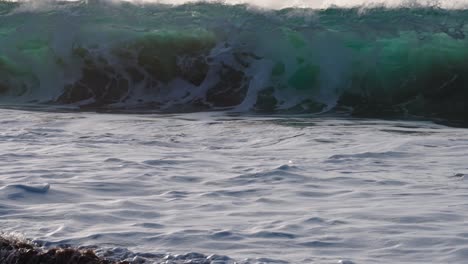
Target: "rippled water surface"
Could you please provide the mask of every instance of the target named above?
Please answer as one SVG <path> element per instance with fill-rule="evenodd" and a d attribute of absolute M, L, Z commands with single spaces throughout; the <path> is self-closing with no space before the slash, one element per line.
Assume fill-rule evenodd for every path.
<path fill-rule="evenodd" d="M 221 255 L 213 263 L 245 262 L 257 263 L 339 263 L 464 263 L 468 255 L 468 182 L 464 174 L 468 172 L 468 134 L 466 129 L 451 128 L 427 122 L 388 121 L 280 116 L 239 116 L 221 113 L 158 115 L 35 112 L 12 110 L 0 110 L 0 231 L 19 232 L 47 246 L 64 245 L 95 247 L 101 255 L 122 259 L 131 259 L 136 255 L 153 262 L 165 262 L 161 254 L 184 254 L 190 252 Z"/>

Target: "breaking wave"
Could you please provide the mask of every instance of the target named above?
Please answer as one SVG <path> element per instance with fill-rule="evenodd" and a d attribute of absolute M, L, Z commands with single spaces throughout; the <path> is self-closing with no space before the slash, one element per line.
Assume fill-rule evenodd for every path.
<path fill-rule="evenodd" d="M 320 113 L 330 111 L 350 113 L 357 116 L 380 117 L 418 117 L 468 121 L 468 28 L 465 22 L 468 18 L 468 11 L 463 9 L 444 9 L 437 6 L 401 5 L 390 8 L 381 6 L 345 8 L 310 9 L 304 8 L 266 9 L 243 5 L 229 5 L 218 3 L 190 3 L 179 5 L 99 1 L 54 2 L 34 6 L 29 2 L 0 2 L 0 103 L 5 104 L 43 104 L 64 105 L 80 109 L 190 111 L 228 109 L 269 113 Z"/>

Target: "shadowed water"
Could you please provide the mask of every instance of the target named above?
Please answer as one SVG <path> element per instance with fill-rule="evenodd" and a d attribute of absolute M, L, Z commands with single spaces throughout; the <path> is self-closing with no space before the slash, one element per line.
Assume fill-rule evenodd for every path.
<path fill-rule="evenodd" d="M 357 263 L 463 263 L 468 256 L 467 195 L 468 185 L 467 178 L 468 135 L 465 129 L 451 128 L 427 122 L 390 121 L 298 116 L 255 116 L 211 113 L 165 115 L 145 115 L 35 112 L 12 110 L 0 110 L 0 230 L 4 232 L 18 232 L 48 247 L 63 245 L 94 247 L 98 255 L 119 260 L 147 260 L 158 263 L 191 261 L 198 263 L 333 263 L 350 261 Z"/>

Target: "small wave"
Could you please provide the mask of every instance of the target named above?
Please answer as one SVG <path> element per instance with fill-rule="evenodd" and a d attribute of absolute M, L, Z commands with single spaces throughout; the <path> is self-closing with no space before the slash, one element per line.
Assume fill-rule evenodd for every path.
<path fill-rule="evenodd" d="M 279 239 L 277 238 L 284 239 L 293 239 L 297 237 L 293 234 L 282 232 L 275 232 L 263 231 L 262 231 L 252 234 L 252 236 L 257 238 L 274 239 Z"/>
<path fill-rule="evenodd" d="M 256 184 L 260 183 L 271 184 L 294 183 L 302 183 L 307 182 L 308 178 L 299 174 L 294 172 L 299 170 L 297 166 L 289 164 L 285 164 L 280 166 L 275 169 L 266 170 L 258 172 L 252 173 L 243 174 L 227 179 L 220 181 L 214 182 L 210 182 L 210 184 L 232 186 L 232 185 L 239 186 Z"/>
<path fill-rule="evenodd" d="M 1 188 L 0 189 L 14 189 L 26 192 L 40 194 L 44 194 L 48 192 L 50 188 L 50 184 L 48 183 L 30 183 L 28 184 L 13 184 L 7 185 Z"/>
<path fill-rule="evenodd" d="M 28 192 L 37 193 L 46 193 L 48 192 L 50 188 L 50 184 L 46 183 L 44 184 L 32 184 L 26 185 L 24 184 L 10 185 L 10 187 L 14 187 L 18 189 L 21 189 Z"/>
<path fill-rule="evenodd" d="M 333 163 L 333 160 L 339 160 L 360 159 L 386 159 L 399 158 L 403 158 L 411 156 L 409 153 L 391 151 L 388 151 L 384 152 L 368 152 L 352 154 L 339 154 L 329 157 L 329 161 Z"/>
<path fill-rule="evenodd" d="M 306 242 L 299 244 L 305 247 L 317 248 L 328 247 L 335 247 L 339 245 L 339 243 L 333 242 L 315 241 L 309 241 L 311 242 Z"/>

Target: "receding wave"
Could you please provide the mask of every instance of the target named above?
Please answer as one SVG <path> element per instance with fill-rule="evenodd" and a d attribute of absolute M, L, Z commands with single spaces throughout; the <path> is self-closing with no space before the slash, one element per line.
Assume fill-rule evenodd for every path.
<path fill-rule="evenodd" d="M 359 116 L 380 117 L 421 117 L 468 121 L 468 69 L 467 10 L 414 5 L 394 7 L 346 8 L 331 7 L 326 9 L 290 8 L 275 10 L 259 9 L 244 5 L 228 5 L 217 3 L 191 3 L 174 6 L 160 4 L 96 1 L 54 2 L 32 8 L 30 3 L 0 2 L 0 102 L 4 104 L 47 104 L 72 106 L 81 109 L 147 109 L 161 111 L 190 111 L 228 109 L 269 113 L 319 113 L 329 111 L 340 111 Z"/>

